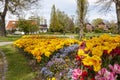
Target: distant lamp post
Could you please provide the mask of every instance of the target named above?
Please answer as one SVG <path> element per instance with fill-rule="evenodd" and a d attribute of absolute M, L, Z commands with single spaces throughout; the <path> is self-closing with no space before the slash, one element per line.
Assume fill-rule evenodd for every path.
<path fill-rule="evenodd" d="M 0 22 L 2 18 L 1 17 L 1 11 L 0 14 Z"/>
<path fill-rule="evenodd" d="M 2 23 L 1 12 L 0 13 L 0 29 L 1 29 Z M 1 34 L 1 31 L 0 32 Z"/>
<path fill-rule="evenodd" d="M 0 27 L 2 25 L 2 21 L 1 12 L 0 13 Z"/>

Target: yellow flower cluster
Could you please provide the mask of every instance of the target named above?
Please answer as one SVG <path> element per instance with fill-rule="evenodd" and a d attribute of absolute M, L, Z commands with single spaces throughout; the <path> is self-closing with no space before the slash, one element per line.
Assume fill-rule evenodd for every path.
<path fill-rule="evenodd" d="M 81 43 L 79 41 L 74 39 L 62 38 L 51 37 L 45 36 L 47 37 L 43 36 L 45 37 L 41 36 L 43 37 L 36 35 L 31 35 L 33 36 L 27 35 L 29 36 L 24 36 L 20 39 L 14 42 L 14 45 L 18 47 L 19 48 L 25 49 L 24 50 L 24 51 L 29 53 L 33 55 L 37 60 L 39 62 L 40 62 L 42 57 L 40 56 L 44 55 L 48 57 L 50 57 L 50 55 L 51 55 L 56 51 L 64 47 L 65 46 L 69 46 L 69 45 L 77 43 L 77 44 Z"/>
<path fill-rule="evenodd" d="M 46 80 L 58 80 L 54 77 L 53 78 L 49 78 Z"/>
<path fill-rule="evenodd" d="M 110 54 L 111 51 L 117 47 L 119 47 L 120 45 L 120 35 L 113 37 L 107 34 L 103 34 L 105 35 L 101 35 L 100 37 L 94 37 L 91 39 L 83 41 L 85 42 L 85 48 L 83 49 L 80 48 L 78 51 L 78 57 L 79 55 L 82 59 L 83 64 L 87 66 L 93 66 L 94 71 L 96 71 L 96 72 L 100 70 L 101 69 L 101 65 L 102 63 L 101 58 L 105 50 L 106 52 L 107 50 L 106 54 Z"/>
<path fill-rule="evenodd" d="M 21 38 L 36 38 L 38 39 L 45 38 L 43 39 L 47 38 L 51 39 L 56 38 L 58 37 L 55 36 L 43 35 L 26 35 Z"/>

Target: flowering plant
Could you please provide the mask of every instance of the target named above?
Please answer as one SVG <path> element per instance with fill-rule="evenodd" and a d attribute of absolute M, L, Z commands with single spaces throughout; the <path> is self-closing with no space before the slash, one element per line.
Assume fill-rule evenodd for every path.
<path fill-rule="evenodd" d="M 119 66 L 120 62 L 119 60 L 120 56 L 120 36 L 117 36 L 113 37 L 109 35 L 105 34 L 99 37 L 95 37 L 91 39 L 87 40 L 85 40 L 81 43 L 77 54 L 76 59 L 77 66 L 78 68 L 73 70 L 72 79 L 74 80 L 78 80 L 78 79 L 82 80 L 86 80 L 86 77 L 82 76 L 82 71 L 86 71 L 88 78 L 87 76 L 87 80 L 115 80 L 120 79 L 119 77 L 120 71 L 119 73 L 120 69 L 120 64 Z"/>
<path fill-rule="evenodd" d="M 78 43 L 79 44 L 80 42 L 78 40 L 66 38 L 65 39 L 61 38 L 57 38 L 53 36 L 54 37 L 50 36 L 52 37 L 47 36 L 33 35 L 26 35 L 14 42 L 14 45 L 19 48 L 21 48 L 25 51 L 23 52 L 27 52 L 27 53 L 32 55 L 37 61 L 38 62 L 39 62 L 45 58 L 45 57 L 50 58 L 54 53 L 55 52 L 62 48 L 66 46 L 70 46 L 70 45 Z"/>

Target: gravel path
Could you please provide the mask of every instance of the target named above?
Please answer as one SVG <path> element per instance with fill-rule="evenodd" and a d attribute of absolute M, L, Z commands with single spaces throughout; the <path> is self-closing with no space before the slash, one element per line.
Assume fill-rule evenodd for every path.
<path fill-rule="evenodd" d="M 7 65 L 8 67 L 6 57 L 4 53 L 0 50 L 0 80 L 5 80 L 5 76 L 7 69 Z M 7 45 L 8 44 L 12 44 L 14 42 L 0 42 L 0 46 Z"/>
<path fill-rule="evenodd" d="M 7 45 L 8 44 L 12 44 L 14 42 L 0 42 L 0 46 Z"/>

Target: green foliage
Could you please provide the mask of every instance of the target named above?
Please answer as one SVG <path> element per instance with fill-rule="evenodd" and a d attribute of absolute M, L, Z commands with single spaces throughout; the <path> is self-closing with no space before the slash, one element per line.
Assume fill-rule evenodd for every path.
<path fill-rule="evenodd" d="M 50 26 L 49 31 L 54 32 L 59 32 L 64 33 L 62 32 L 67 33 L 65 32 L 73 33 L 74 31 L 74 24 L 73 19 L 71 19 L 68 15 L 63 12 L 62 12 L 59 10 L 56 11 L 55 5 L 54 4 L 52 8 L 51 15 Z"/>
<path fill-rule="evenodd" d="M 6 37 L 5 21 L 5 17 L 6 17 L 8 11 L 12 13 L 13 14 L 17 14 L 19 17 L 19 14 L 23 14 L 23 12 L 21 11 L 26 10 L 32 8 L 36 7 L 35 8 L 38 6 L 40 0 L 0 0 L 0 4 L 2 3 L 4 4 L 0 5 L 0 18 L 1 18 L 0 21 L 0 36 L 2 36 Z M 37 2 L 37 6 L 36 4 Z"/>
<path fill-rule="evenodd" d="M 94 31 L 97 33 L 103 33 L 104 31 L 104 30 L 100 28 L 96 28 Z"/>
<path fill-rule="evenodd" d="M 0 42 L 3 42 L 14 41 L 20 38 L 21 37 L 23 36 L 21 35 L 7 35 L 7 37 L 0 37 Z"/>
<path fill-rule="evenodd" d="M 79 34 L 80 28 L 78 27 L 73 28 L 75 29 L 75 33 Z"/>
<path fill-rule="evenodd" d="M 118 28 L 117 23 L 113 22 L 115 21 L 110 21 L 110 32 L 113 33 L 118 33 Z"/>
<path fill-rule="evenodd" d="M 33 20 L 28 20 L 20 19 L 16 25 L 19 29 L 21 31 L 25 32 L 25 34 L 30 33 L 31 33 L 35 32 L 39 30 L 39 28 L 35 21 Z"/>
<path fill-rule="evenodd" d="M 7 59 L 8 65 L 8 69 L 6 75 L 6 80 L 33 80 L 33 78 L 34 78 L 36 73 L 31 71 L 33 70 L 28 66 L 26 58 L 21 54 L 19 54 L 19 52 L 11 45 L 7 45 L 5 46 L 0 47 L 3 52 L 5 53 Z"/>
<path fill-rule="evenodd" d="M 66 14 L 65 13 L 60 11 L 61 10 L 57 10 L 57 15 L 59 22 L 60 23 L 62 28 L 62 32 L 63 32 L 67 33 L 65 32 L 69 33 L 73 33 L 75 30 L 74 29 L 74 25 L 73 18 L 71 18 Z"/>
<path fill-rule="evenodd" d="M 95 19 L 92 21 L 92 23 L 94 26 L 95 27 L 96 27 L 101 23 L 103 22 L 103 19 L 99 18 Z"/>
<path fill-rule="evenodd" d="M 51 14 L 50 27 L 50 31 L 53 32 L 59 32 L 60 30 L 60 26 L 62 25 L 60 25 L 57 17 L 55 5 L 53 5 L 52 9 Z"/>

